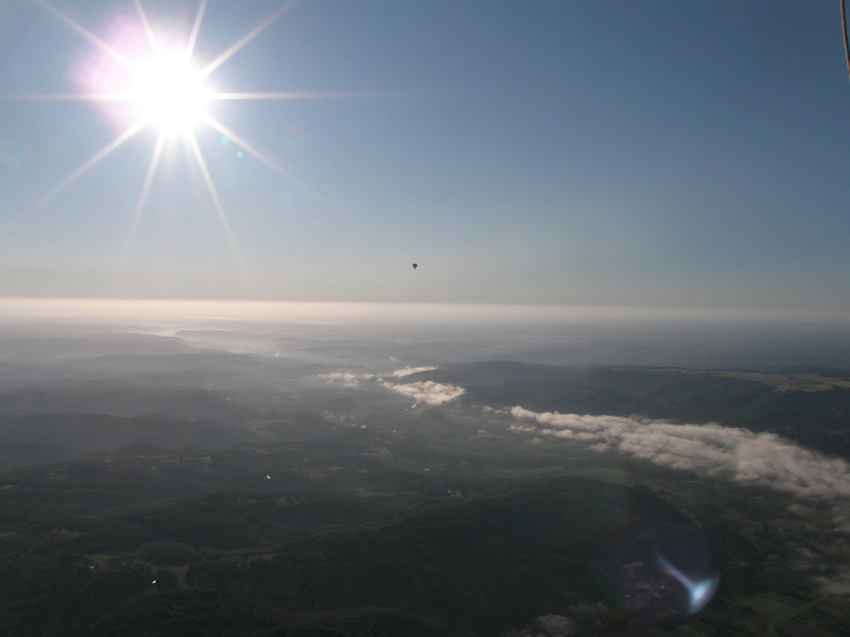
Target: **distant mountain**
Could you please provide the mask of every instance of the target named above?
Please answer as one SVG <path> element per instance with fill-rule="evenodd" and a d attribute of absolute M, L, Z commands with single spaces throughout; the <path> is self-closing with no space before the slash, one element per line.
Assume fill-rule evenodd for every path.
<path fill-rule="evenodd" d="M 126 385 L 164 390 L 193 389 L 240 391 L 276 390 L 283 381 L 302 379 L 302 372 L 296 369 L 301 363 L 278 357 L 268 357 L 217 350 L 194 349 L 178 341 L 153 341 L 147 350 L 142 343 L 133 343 L 138 351 L 128 351 L 118 345 L 111 354 L 106 347 L 84 347 L 85 343 L 68 343 L 69 339 L 45 339 L 44 344 L 34 338 L 22 343 L 18 340 L 0 338 L 0 389 L 14 391 L 30 386 L 54 387 L 90 383 L 101 383 L 97 390 L 114 389 Z M 54 345 L 58 352 L 51 357 L 51 349 Z"/>
<path fill-rule="evenodd" d="M 154 458 L 172 455 L 175 453 L 173 449 L 152 444 L 145 442 L 134 442 L 115 450 L 115 455 L 121 457 L 133 457 Z"/>
<path fill-rule="evenodd" d="M 0 394 L 0 413 L 15 414 L 57 413 L 102 414 L 128 417 L 150 415 L 162 415 L 189 420 L 203 420 L 217 422 L 231 422 L 255 418 L 260 414 L 255 410 L 232 403 L 222 396 L 213 392 L 197 389 L 173 391 L 158 391 L 147 389 L 117 389 L 106 391 L 76 391 L 72 389 L 52 389 L 33 387 Z"/>
<path fill-rule="evenodd" d="M 102 333 L 79 335 L 44 335 L 8 336 L 4 333 L 0 338 L 0 349 L 4 356 L 21 361 L 28 361 L 45 359 L 50 361 L 117 354 L 131 355 L 178 354 L 200 351 L 178 338 L 126 332 L 106 332 Z"/>
<path fill-rule="evenodd" d="M 466 391 L 460 400 L 469 403 L 509 408 L 517 405 L 533 411 L 622 416 L 640 415 L 649 418 L 701 424 L 711 422 L 780 434 L 834 454 L 850 455 L 850 443 L 847 438 L 850 419 L 850 388 L 826 381 L 844 379 L 838 370 L 805 367 L 767 374 L 741 370 L 721 371 L 633 367 L 560 367 L 497 361 L 451 365 L 405 377 L 403 381 L 428 380 L 462 386 Z M 814 369 L 823 381 L 816 388 L 786 375 L 812 374 Z M 778 383 L 777 376 L 788 376 L 788 383 Z"/>
<path fill-rule="evenodd" d="M 305 412 L 291 412 L 287 413 L 275 413 L 273 423 L 267 425 L 261 429 L 262 435 L 272 440 L 316 440 L 331 437 L 340 428 L 317 413 Z"/>
<path fill-rule="evenodd" d="M 467 386 L 472 385 L 499 385 L 515 383 L 530 383 L 549 380 L 555 378 L 574 375 L 574 369 L 547 365 L 531 364 L 509 361 L 486 361 L 472 363 L 445 365 L 435 370 L 431 370 L 406 376 L 404 380 L 431 380 L 438 382 Z"/>
<path fill-rule="evenodd" d="M 693 422 L 715 420 L 729 413 L 731 407 L 739 407 L 751 401 L 763 400 L 775 393 L 773 386 L 750 379 L 713 375 L 700 372 L 690 373 L 686 370 L 612 367 L 563 367 L 496 361 L 444 366 L 439 369 L 412 375 L 405 379 L 426 380 L 463 386 L 467 391 L 465 399 L 495 406 L 520 405 L 535 411 L 545 411 L 621 415 L 639 414 L 654 418 L 687 419 Z"/>
<path fill-rule="evenodd" d="M 258 440 L 256 435 L 235 427 L 205 422 L 193 422 L 165 416 L 123 417 L 104 415 L 60 414 L 37 414 L 15 417 L 0 426 L 0 436 L 14 442 L 47 443 L 82 450 L 113 450 L 134 443 L 144 443 L 161 447 L 175 448 L 196 447 L 221 447 L 239 443 L 254 442 Z"/>
<path fill-rule="evenodd" d="M 70 459 L 78 455 L 79 451 L 70 447 L 59 445 L 32 442 L 10 441 L 2 441 L 0 445 L 0 468 L 48 462 L 56 462 Z"/>

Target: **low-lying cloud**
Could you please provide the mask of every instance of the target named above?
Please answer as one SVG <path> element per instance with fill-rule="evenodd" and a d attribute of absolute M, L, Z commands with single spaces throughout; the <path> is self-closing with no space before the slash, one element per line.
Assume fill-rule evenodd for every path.
<path fill-rule="evenodd" d="M 383 382 L 385 378 L 401 378 L 424 371 L 431 371 L 437 369 L 436 367 L 405 367 L 386 373 L 381 374 L 344 372 L 335 372 L 319 375 L 318 379 L 323 380 L 329 383 L 341 383 L 346 387 L 358 387 L 361 381 L 375 381 L 379 383 Z"/>
<path fill-rule="evenodd" d="M 461 387 L 448 384 L 442 384 L 431 381 L 418 381 L 418 382 L 402 384 L 395 384 L 387 382 L 382 383 L 383 387 L 400 393 L 415 399 L 414 407 L 421 402 L 433 405 L 440 405 L 455 399 L 464 394 L 465 390 Z"/>
<path fill-rule="evenodd" d="M 330 383 L 341 383 L 347 387 L 355 387 L 359 385 L 359 380 L 364 376 L 348 372 L 334 372 L 332 373 L 319 375 L 319 379 L 324 380 Z"/>
<path fill-rule="evenodd" d="M 417 373 L 428 371 L 432 371 L 436 369 L 436 367 L 429 367 L 426 366 L 422 367 L 407 367 L 395 370 L 389 374 L 387 374 L 384 376 L 399 378 L 411 375 Z"/>
<path fill-rule="evenodd" d="M 414 407 L 421 402 L 432 405 L 440 405 L 455 399 L 465 393 L 464 388 L 448 384 L 443 384 L 432 381 L 419 381 L 408 383 L 392 382 L 392 379 L 401 379 L 416 373 L 434 370 L 436 367 L 406 367 L 382 374 L 343 372 L 336 372 L 319 375 L 317 379 L 334 384 L 341 384 L 345 387 L 359 387 L 362 382 L 377 384 L 387 389 L 397 392 L 414 399 Z"/>
<path fill-rule="evenodd" d="M 532 432 L 552 438 L 568 439 L 588 443 L 590 449 L 600 451 L 611 449 L 673 469 L 694 471 L 711 477 L 728 478 L 743 484 L 770 488 L 800 497 L 829 500 L 850 498 L 850 467 L 844 459 L 826 457 L 805 449 L 777 435 L 768 433 L 754 433 L 748 430 L 717 425 L 676 425 L 668 422 L 621 417 L 532 412 L 521 407 L 513 407 L 510 413 L 522 423 L 512 426 L 515 431 Z M 527 425 L 528 419 L 543 427 Z"/>
<path fill-rule="evenodd" d="M 838 573 L 830 577 L 824 576 L 815 577 L 814 581 L 820 585 L 823 592 L 829 594 L 842 596 L 846 596 L 850 595 L 850 568 L 842 566 L 838 568 Z"/>

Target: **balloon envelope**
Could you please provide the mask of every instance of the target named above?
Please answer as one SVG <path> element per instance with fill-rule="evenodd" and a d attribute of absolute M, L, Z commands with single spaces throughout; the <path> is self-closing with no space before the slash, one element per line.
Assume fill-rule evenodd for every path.
<path fill-rule="evenodd" d="M 418 264 L 414 263 L 413 265 L 412 263 L 412 266 L 415 270 L 418 266 Z"/>

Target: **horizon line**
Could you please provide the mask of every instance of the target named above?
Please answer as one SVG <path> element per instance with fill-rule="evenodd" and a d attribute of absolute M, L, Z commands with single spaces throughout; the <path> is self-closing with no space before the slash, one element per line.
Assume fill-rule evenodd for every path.
<path fill-rule="evenodd" d="M 321 318 L 323 322 L 362 322 L 368 318 L 382 323 L 390 319 L 406 322 L 434 322 L 459 321 L 464 323 L 487 322 L 507 323 L 514 322 L 579 322 L 583 320 L 673 322 L 699 323 L 704 322 L 850 324 L 850 309 L 768 308 L 563 304 L 370 301 L 323 301 L 287 300 L 67 297 L 0 297 L 0 320 L 16 317 L 47 318 L 103 318 L 107 316 L 142 315 L 148 318 L 160 317 L 231 320 L 264 320 L 290 322 L 301 322 L 309 318 Z"/>

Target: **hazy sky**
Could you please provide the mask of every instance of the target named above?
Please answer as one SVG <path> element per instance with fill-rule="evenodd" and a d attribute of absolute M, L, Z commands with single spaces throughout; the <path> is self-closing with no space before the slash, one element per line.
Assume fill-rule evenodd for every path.
<path fill-rule="evenodd" d="M 203 123 L 193 129 L 243 262 L 239 264 L 189 145 L 178 135 L 168 138 L 131 240 L 133 219 L 158 136 L 157 126 L 147 126 L 39 207 L 33 205 L 136 121 L 137 106 L 126 102 L 0 100 L 0 296 L 62 296 L 695 306 L 850 309 L 850 93 L 837 1 L 570 0 L 542 2 L 301 0 L 206 78 L 218 92 L 339 92 L 359 94 L 329 98 L 213 102 L 207 112 L 299 183 L 293 183 Z M 7 0 L 0 3 L 0 95 L 126 91 L 133 74 L 39 3 Z M 152 55 L 133 0 L 55 0 L 52 6 L 136 63 Z M 277 10 L 282 2 L 209 0 L 194 53 L 201 68 Z M 199 4 L 195 0 L 142 1 L 162 50 L 185 45 Z"/>

